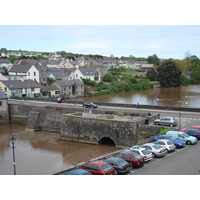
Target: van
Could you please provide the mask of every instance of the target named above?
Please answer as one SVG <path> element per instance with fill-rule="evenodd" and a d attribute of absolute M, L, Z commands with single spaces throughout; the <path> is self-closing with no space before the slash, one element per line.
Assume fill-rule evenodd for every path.
<path fill-rule="evenodd" d="M 180 139 L 186 142 L 186 144 L 195 144 L 197 141 L 196 137 L 190 136 L 187 134 L 183 132 L 175 131 L 170 131 L 166 132 L 166 135 L 170 135 L 176 137 L 174 138 Z"/>

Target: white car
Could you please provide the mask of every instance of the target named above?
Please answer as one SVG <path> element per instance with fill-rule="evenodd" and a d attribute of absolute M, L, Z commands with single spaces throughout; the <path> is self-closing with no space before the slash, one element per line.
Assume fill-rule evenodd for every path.
<path fill-rule="evenodd" d="M 166 148 L 168 152 L 173 151 L 177 148 L 176 147 L 170 140 L 166 139 L 162 139 L 160 140 L 159 140 L 155 142 L 154 143 Z"/>
<path fill-rule="evenodd" d="M 147 150 L 147 149 L 142 147 L 138 145 L 134 146 L 133 145 L 130 149 L 131 151 L 137 153 L 143 157 L 145 161 L 146 162 L 152 160 L 153 156 L 151 151 Z"/>

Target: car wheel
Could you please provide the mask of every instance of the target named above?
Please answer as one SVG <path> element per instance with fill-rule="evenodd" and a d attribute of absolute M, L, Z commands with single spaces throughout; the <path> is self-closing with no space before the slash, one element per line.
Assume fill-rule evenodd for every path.
<path fill-rule="evenodd" d="M 155 125 L 159 125 L 159 122 L 155 122 Z"/>
<path fill-rule="evenodd" d="M 173 124 L 168 125 L 171 127 L 174 127 Z"/>
<path fill-rule="evenodd" d="M 187 141 L 186 144 L 190 145 L 191 143 L 191 141 Z"/>
<path fill-rule="evenodd" d="M 152 153 L 152 157 L 155 158 L 156 157 L 155 153 Z"/>

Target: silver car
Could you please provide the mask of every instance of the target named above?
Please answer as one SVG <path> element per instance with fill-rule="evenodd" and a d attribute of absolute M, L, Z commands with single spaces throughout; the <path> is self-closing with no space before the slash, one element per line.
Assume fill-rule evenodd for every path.
<path fill-rule="evenodd" d="M 173 151 L 176 149 L 176 146 L 172 143 L 173 142 L 167 139 L 162 139 L 160 140 L 159 140 L 155 142 L 154 143 L 159 145 L 167 149 L 168 152 Z"/>
<path fill-rule="evenodd" d="M 153 157 L 152 152 L 145 148 L 139 145 L 134 145 L 136 146 L 132 146 L 130 149 L 131 151 L 137 153 L 143 157 L 145 161 L 146 162 L 152 160 Z"/>
<path fill-rule="evenodd" d="M 178 120 L 174 117 L 166 116 L 168 117 L 164 117 L 159 119 L 155 119 L 154 122 L 155 125 L 167 125 L 171 127 L 173 127 L 177 126 L 178 122 Z"/>
<path fill-rule="evenodd" d="M 167 149 L 161 146 L 154 143 L 146 143 L 141 146 L 145 148 L 146 148 L 146 149 L 151 151 L 153 155 L 153 157 L 161 157 L 166 155 L 167 153 Z"/>

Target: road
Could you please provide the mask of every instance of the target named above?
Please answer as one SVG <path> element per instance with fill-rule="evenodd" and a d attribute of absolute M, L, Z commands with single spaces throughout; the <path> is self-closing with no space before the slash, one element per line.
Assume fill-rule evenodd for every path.
<path fill-rule="evenodd" d="M 170 110 L 165 110 L 139 109 L 135 108 L 113 107 L 104 106 L 100 106 L 96 109 L 103 110 L 108 110 L 123 111 L 130 111 L 135 112 L 133 111 L 141 112 L 160 113 L 160 115 L 161 117 L 166 116 L 175 116 L 178 120 L 179 118 L 180 115 L 181 127 L 182 128 L 184 128 L 196 125 L 200 125 L 200 113 L 196 112 L 182 112 Z M 51 102 L 35 101 L 25 100 L 27 101 L 10 99 L 8 100 L 9 104 L 18 104 L 20 103 L 25 105 L 44 106 L 52 106 L 67 107 L 75 108 L 79 107 L 79 108 L 83 106 L 80 104 L 63 103 Z"/>

